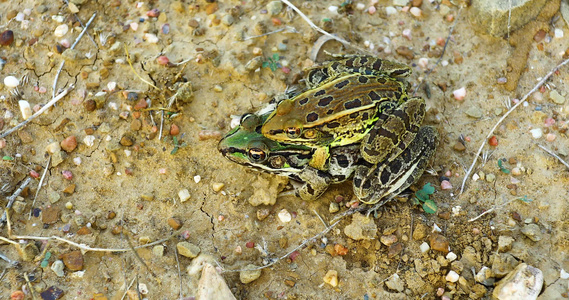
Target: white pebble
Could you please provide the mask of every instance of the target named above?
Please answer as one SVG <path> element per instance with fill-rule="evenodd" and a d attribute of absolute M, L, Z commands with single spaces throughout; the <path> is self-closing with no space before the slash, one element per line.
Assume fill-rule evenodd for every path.
<path fill-rule="evenodd" d="M 147 33 L 145 34 L 144 35 L 144 41 L 145 39 L 148 43 L 155 44 L 159 41 L 159 38 L 154 34 Z"/>
<path fill-rule="evenodd" d="M 193 177 L 195 183 L 199 183 L 201 180 L 201 176 L 199 175 L 197 175 Z"/>
<path fill-rule="evenodd" d="M 404 29 L 402 33 L 403 36 L 409 40 L 411 40 L 412 39 L 411 34 L 411 30 L 409 29 Z"/>
<path fill-rule="evenodd" d="M 442 60 L 441 63 L 442 66 L 444 67 L 448 66 L 449 62 L 446 60 Z"/>
<path fill-rule="evenodd" d="M 116 82 L 112 81 L 113 82 L 109 82 L 107 85 L 107 89 L 108 87 L 109 92 L 112 92 L 116 90 L 117 84 Z"/>
<path fill-rule="evenodd" d="M 536 139 L 538 139 L 542 137 L 543 133 L 542 129 L 540 128 L 536 128 L 531 130 L 530 129 L 530 134 L 531 133 L 533 138 Z"/>
<path fill-rule="evenodd" d="M 548 133 L 547 135 L 546 133 L 546 139 L 548 142 L 552 142 L 556 139 L 556 135 L 552 133 Z"/>
<path fill-rule="evenodd" d="M 446 259 L 450 261 L 451 262 L 457 259 L 457 255 L 453 252 L 450 252 L 446 255 Z"/>
<path fill-rule="evenodd" d="M 564 270 L 565 269 L 561 269 L 560 274 L 560 278 L 564 280 L 567 279 L 569 279 L 569 273 Z"/>
<path fill-rule="evenodd" d="M 430 248 L 429 244 L 428 244 L 425 242 L 423 242 L 420 246 L 420 251 L 423 253 L 425 253 L 430 250 Z"/>
<path fill-rule="evenodd" d="M 143 283 L 139 283 L 138 285 L 138 289 L 142 295 L 144 295 L 148 294 L 149 291 L 147 285 Z"/>
<path fill-rule="evenodd" d="M 232 129 L 240 125 L 241 117 L 242 116 L 232 116 L 232 118 L 230 124 L 230 128 Z"/>
<path fill-rule="evenodd" d="M 364 10 L 365 6 L 366 5 L 362 3 L 358 3 L 356 6 L 356 9 L 362 11 Z"/>
<path fill-rule="evenodd" d="M 517 176 L 521 175 L 521 169 L 518 167 L 514 167 L 511 171 L 511 172 L 513 176 Z"/>
<path fill-rule="evenodd" d="M 16 15 L 15 19 L 16 17 L 16 21 L 20 22 L 24 21 L 25 17 L 25 14 L 21 12 L 20 12 Z"/>
<path fill-rule="evenodd" d="M 64 39 L 59 42 L 62 46 L 66 48 L 70 48 L 71 44 L 69 40 L 68 39 Z"/>
<path fill-rule="evenodd" d="M 73 157 L 73 163 L 77 166 L 81 165 L 82 161 L 83 160 L 79 157 L 75 157 L 74 159 Z"/>
<path fill-rule="evenodd" d="M 422 13 L 422 10 L 420 8 L 416 7 L 412 7 L 410 10 L 410 12 L 413 16 L 417 17 L 421 17 Z"/>
<path fill-rule="evenodd" d="M 397 9 L 396 8 L 392 6 L 389 6 L 385 8 L 386 14 L 388 15 L 392 15 L 397 13 Z"/>
<path fill-rule="evenodd" d="M 423 58 L 425 57 L 421 58 L 420 58 L 418 62 L 418 65 L 421 69 L 426 70 L 428 66 L 428 58 Z"/>
<path fill-rule="evenodd" d="M 442 232 L 442 229 L 435 223 L 434 222 L 432 232 L 434 233 L 438 233 Z"/>
<path fill-rule="evenodd" d="M 370 42 L 371 41 L 368 40 L 364 41 L 364 45 L 365 47 L 369 47 L 370 46 Z"/>
<path fill-rule="evenodd" d="M 69 28 L 67 24 L 62 24 L 58 26 L 57 26 L 54 32 L 54 35 L 57 37 L 63 37 L 69 30 Z"/>
<path fill-rule="evenodd" d="M 447 275 L 445 278 L 448 281 L 453 283 L 458 281 L 460 276 L 454 271 L 451 270 Z"/>
<path fill-rule="evenodd" d="M 94 145 L 95 137 L 96 136 L 91 135 L 87 135 L 83 140 L 83 141 L 88 147 L 92 147 Z"/>
<path fill-rule="evenodd" d="M 19 85 L 19 81 L 16 77 L 12 76 L 8 76 L 4 78 L 4 85 L 10 88 L 14 88 L 18 86 Z"/>
<path fill-rule="evenodd" d="M 20 100 L 18 101 L 23 120 L 27 120 L 27 119 L 32 116 L 32 111 L 29 102 L 25 100 Z"/>
<path fill-rule="evenodd" d="M 292 216 L 288 210 L 284 209 L 283 209 L 278 213 L 278 217 L 281 222 L 286 223 L 290 222 L 292 220 Z"/>
<path fill-rule="evenodd" d="M 564 34 L 563 30 L 559 28 L 556 28 L 554 32 L 555 38 L 563 38 Z"/>
<path fill-rule="evenodd" d="M 124 149 L 124 152 L 126 157 L 130 157 L 132 153 L 132 151 L 127 149 Z"/>
<path fill-rule="evenodd" d="M 328 10 L 333 13 L 337 13 L 338 9 L 338 6 L 330 6 L 329 5 Z"/>
<path fill-rule="evenodd" d="M 480 177 L 478 174 L 474 174 L 472 177 L 472 180 L 476 182 Z"/>
<path fill-rule="evenodd" d="M 132 22 L 131 24 L 130 22 L 130 27 L 133 31 L 137 31 L 139 24 L 136 22 Z"/>
<path fill-rule="evenodd" d="M 183 189 L 178 192 L 179 199 L 180 198 L 181 203 L 185 202 L 190 199 L 190 194 L 188 190 L 189 189 Z"/>
<path fill-rule="evenodd" d="M 466 94 L 466 90 L 465 87 L 461 87 L 463 88 L 458 89 L 454 91 L 453 90 L 453 95 L 456 100 L 461 101 L 465 98 Z"/>
<path fill-rule="evenodd" d="M 456 206 L 452 208 L 452 212 L 453 216 L 459 216 L 461 210 L 461 206 L 459 205 L 457 206 Z"/>

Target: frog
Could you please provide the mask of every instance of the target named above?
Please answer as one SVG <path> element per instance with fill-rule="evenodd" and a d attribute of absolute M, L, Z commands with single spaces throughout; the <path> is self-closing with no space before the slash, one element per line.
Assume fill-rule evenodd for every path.
<path fill-rule="evenodd" d="M 414 139 L 423 121 L 425 113 L 425 101 L 420 98 L 410 98 L 407 94 L 407 82 L 403 79 L 410 74 L 411 69 L 405 65 L 368 56 L 359 56 L 341 56 L 339 60 L 329 62 L 307 70 L 305 78 L 308 89 L 292 98 L 281 100 L 262 126 L 261 132 L 266 137 L 279 142 L 309 146 L 315 148 L 319 163 L 312 163 L 317 168 L 321 168 L 331 148 L 360 142 L 361 156 L 373 165 L 383 161 L 391 162 L 405 150 Z"/>
<path fill-rule="evenodd" d="M 355 194 L 362 203 L 382 205 L 406 189 L 418 179 L 426 168 L 427 164 L 434 155 L 438 133 L 433 127 L 424 126 L 419 129 L 416 137 L 397 158 L 388 163 L 373 164 L 366 161 L 361 157 L 359 144 L 333 147 L 323 169 L 317 169 L 310 165 L 311 156 L 315 155 L 315 149 L 301 145 L 281 143 L 267 138 L 261 134 L 261 127 L 264 122 L 275 106 L 271 106 L 268 110 L 252 114 L 246 114 L 242 117 L 239 125 L 232 130 L 219 142 L 218 149 L 225 157 L 234 162 L 260 170 L 288 177 L 300 184 L 294 184 L 298 196 L 304 200 L 311 201 L 320 197 L 327 189 L 329 185 L 343 182 L 353 177 L 352 183 Z"/>

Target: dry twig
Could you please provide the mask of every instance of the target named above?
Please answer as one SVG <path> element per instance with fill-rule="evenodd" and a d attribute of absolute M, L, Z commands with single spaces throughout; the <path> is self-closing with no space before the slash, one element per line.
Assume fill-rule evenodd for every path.
<path fill-rule="evenodd" d="M 526 101 L 528 97 L 540 88 L 558 69 L 568 63 L 569 63 L 569 59 L 562 62 L 555 67 L 547 74 L 515 105 L 504 114 L 498 121 L 490 131 L 486 137 L 483 141 L 474 157 L 474 159 L 469 169 L 465 175 L 461 186 L 460 193 L 461 195 L 464 190 L 465 185 L 474 167 L 483 148 L 488 140 L 492 135 L 496 129 L 507 116 L 512 112 L 519 106 Z"/>
<path fill-rule="evenodd" d="M 568 168 L 569 168 L 569 163 L 568 163 L 559 157 L 559 156 L 549 149 L 541 145 L 538 145 L 538 147 L 539 147 L 557 159 Z"/>
<path fill-rule="evenodd" d="M 3 223 L 6 222 L 7 216 L 7 210 L 11 208 L 15 200 L 20 194 L 26 186 L 30 183 L 31 179 L 31 177 L 27 177 L 24 181 L 20 186 L 11 196 L 7 197 L 8 202 L 6 206 L 6 209 L 0 219 L 0 226 L 3 226 Z"/>
<path fill-rule="evenodd" d="M 33 210 L 37 197 L 42 186 L 50 164 L 51 160 L 51 156 L 49 156 L 48 160 L 41 178 L 36 191 L 31 207 L 28 219 L 29 220 L 31 219 Z"/>

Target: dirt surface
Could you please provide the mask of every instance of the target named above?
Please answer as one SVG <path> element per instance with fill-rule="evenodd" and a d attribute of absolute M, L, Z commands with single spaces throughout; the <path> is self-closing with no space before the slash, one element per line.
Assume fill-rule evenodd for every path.
<path fill-rule="evenodd" d="M 0 300 L 23 288 L 31 299 L 25 276 L 36 296 L 50 287 L 64 291 L 63 299 L 120 299 L 128 289 L 130 299 L 137 299 L 135 282 L 147 285 L 146 299 L 191 299 L 196 293 L 195 259 L 175 254 L 176 245 L 184 240 L 200 248 L 202 259 L 214 260 L 237 299 L 441 299 L 490 298 L 496 282 L 522 261 L 543 271 L 544 285 L 540 300 L 567 297 L 568 282 L 559 274 L 569 269 L 568 169 L 538 146 L 542 144 L 565 159 L 569 149 L 567 137 L 568 102 L 553 101 L 549 95 L 554 91 L 566 98 L 569 68 L 563 67 L 498 126 L 492 145 L 482 149 L 490 158 L 478 162 L 464 192 L 460 194 L 461 181 L 490 129 L 511 106 L 562 60 L 569 45 L 569 31 L 559 13 L 529 30 L 516 32 L 516 47 L 528 47 L 529 55 L 511 58 L 516 49 L 510 40 L 483 35 L 471 26 L 468 5 L 461 8 L 446 1 L 423 1 L 419 18 L 395 5 L 396 13 L 388 16 L 385 9 L 394 2 L 380 0 L 370 12 L 367 0 L 343 6 L 341 1 L 309 1 L 294 3 L 317 25 L 380 57 L 413 65 L 412 88 L 424 81 L 417 94 L 427 100 L 427 123 L 437 127 L 442 136 L 430 174 L 425 174 L 415 188 L 428 182 L 437 188 L 432 197 L 440 210 L 431 216 L 405 198 L 388 204 L 374 218 L 346 217 L 324 236 L 310 242 L 297 253 L 265 269 L 257 280 L 243 284 L 237 271 L 250 264 L 261 266 L 287 253 L 326 228 L 318 216 L 328 223 L 347 209 L 346 205 L 354 198 L 350 183 L 331 187 L 321 199 L 309 203 L 292 196 L 276 197 L 288 180 L 269 174 L 263 174 L 227 161 L 216 149 L 219 138 L 229 130 L 232 117 L 255 111 L 295 83 L 302 69 L 315 63 L 308 58 L 319 34 L 285 5 L 274 17 L 267 10 L 268 1 L 226 1 L 211 4 L 204 1 L 156 1 L 152 2 L 75 0 L 68 6 L 62 1 L 0 1 L 0 31 L 13 30 L 14 42 L 0 48 L 3 65 L 0 77 L 14 76 L 20 81 L 17 90 L 4 85 L 0 90 L 3 132 L 23 121 L 18 101 L 24 99 L 37 108 L 68 87 L 75 86 L 58 104 L 20 130 L 0 140 L 2 206 L 27 177 L 33 177 L 10 211 L 11 234 L 4 226 L 1 235 L 18 243 L 0 245 L 0 254 L 19 262 L 16 268 L 1 260 Z M 78 255 L 76 246 L 56 240 L 44 241 L 17 236 L 59 237 L 95 248 L 122 249 L 171 238 L 136 252 L 89 251 Z M 354 49 L 329 41 L 323 48 L 333 53 L 356 53 Z M 95 12 L 96 16 L 74 50 L 62 51 L 76 40 L 84 25 Z M 474 276 L 484 265 L 494 271 L 487 282 L 477 282 Z M 513 201 L 472 222 L 467 221 L 494 207 L 523 196 L 533 201 Z M 509 92 L 504 85 L 513 72 L 521 72 L 518 84 Z M 446 244 L 457 257 L 432 249 L 422 253 L 419 246 L 424 243 L 445 250 Z M 276 53 L 280 56 L 276 71 L 260 66 Z M 333 287 L 322 279 L 330 270 L 337 271 L 338 285 Z M 368 228 L 357 241 L 344 233 L 358 227 Z M 455 26 L 440 65 L 435 66 L 451 27 Z M 75 136 L 77 148 L 64 144 L 68 151 L 57 149 L 62 140 Z M 60 258 L 65 264 L 61 278 L 52 269 Z M 292 214 L 292 222 L 282 222 L 278 215 L 283 209 Z M 50 157 L 48 171 L 32 207 L 40 180 Z M 452 92 L 465 87 L 465 99 L 456 100 Z M 456 283 L 445 278 L 452 270 L 461 276 Z M 178 192 L 187 188 L 190 198 L 182 203 Z M 339 201 L 340 212 L 330 213 L 330 203 Z M 58 38 L 54 33 L 63 24 L 69 31 Z M 64 57 L 65 61 L 54 92 L 53 84 Z M 251 206 L 253 199 L 275 204 Z M 453 188 L 440 188 L 446 176 Z M 555 37 L 555 28 L 565 31 L 565 37 Z M 498 240 L 511 241 L 499 250 Z M 18 254 L 17 247 L 25 247 L 27 255 Z M 535 129 L 542 129 L 542 135 L 534 139 Z M 336 12 L 329 9 L 331 4 L 341 8 Z M 497 164 L 503 157 L 502 172 Z"/>

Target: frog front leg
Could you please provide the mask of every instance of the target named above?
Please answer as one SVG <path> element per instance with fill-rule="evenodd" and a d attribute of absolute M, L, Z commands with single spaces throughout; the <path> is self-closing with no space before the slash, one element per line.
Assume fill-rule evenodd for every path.
<path fill-rule="evenodd" d="M 297 196 L 306 201 L 312 201 L 318 199 L 327 189 L 330 184 L 332 179 L 330 175 L 325 172 L 316 169 L 309 166 L 307 166 L 298 174 L 298 178 L 302 181 L 297 185 L 295 187 Z"/>

